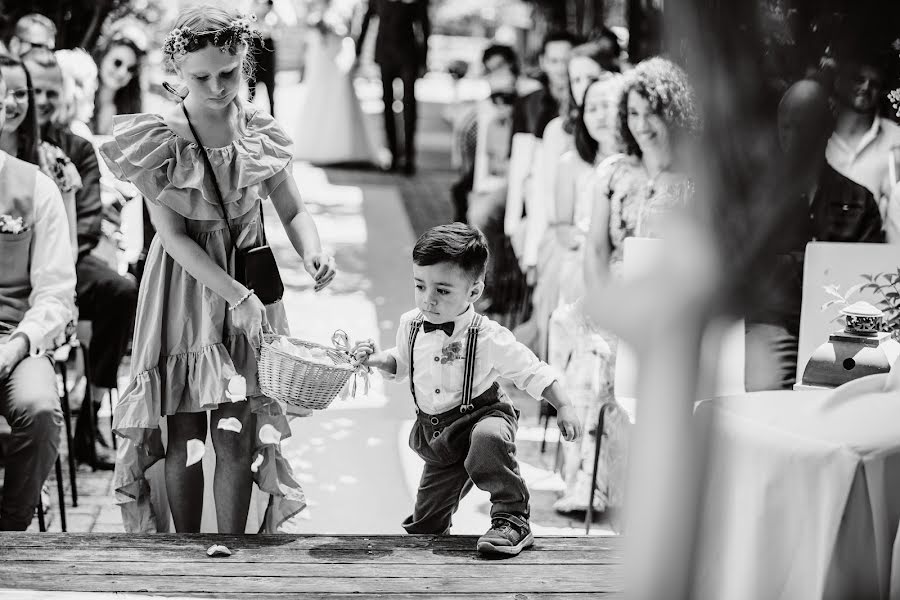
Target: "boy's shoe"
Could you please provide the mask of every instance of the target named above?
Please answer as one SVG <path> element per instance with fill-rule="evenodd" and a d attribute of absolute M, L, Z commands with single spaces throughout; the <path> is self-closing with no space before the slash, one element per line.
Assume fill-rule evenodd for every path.
<path fill-rule="evenodd" d="M 527 520 L 518 515 L 507 513 L 498 513 L 492 517 L 492 527 L 478 540 L 477 547 L 478 552 L 511 555 L 517 555 L 524 549 L 533 545 L 534 540 Z"/>

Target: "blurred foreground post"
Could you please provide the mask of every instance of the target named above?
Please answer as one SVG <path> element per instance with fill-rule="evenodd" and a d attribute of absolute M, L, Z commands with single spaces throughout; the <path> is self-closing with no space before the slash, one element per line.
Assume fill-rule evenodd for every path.
<path fill-rule="evenodd" d="M 695 429 L 692 419 L 693 402 L 712 395 L 715 369 L 703 360 L 701 346 L 711 320 L 719 316 L 740 315 L 760 297 L 753 284 L 766 262 L 766 252 L 784 206 L 786 178 L 779 160 L 774 135 L 774 107 L 768 97 L 756 2 L 721 2 L 714 0 L 682 0 L 666 4 L 664 30 L 671 57 L 684 64 L 696 90 L 704 130 L 699 140 L 680 140 L 675 152 L 681 157 L 690 157 L 690 174 L 697 190 L 691 214 L 673 224 L 666 236 L 667 252 L 656 270 L 637 282 L 613 282 L 593 301 L 592 312 L 602 326 L 613 331 L 635 349 L 639 363 L 638 416 L 633 438 L 628 494 L 626 576 L 628 597 L 643 600 L 693 598 L 694 558 L 703 533 L 698 530 L 706 452 L 705 435 Z"/>

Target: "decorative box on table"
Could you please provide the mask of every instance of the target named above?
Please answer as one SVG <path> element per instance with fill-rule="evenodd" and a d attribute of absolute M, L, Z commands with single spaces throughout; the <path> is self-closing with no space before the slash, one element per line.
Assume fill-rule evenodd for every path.
<path fill-rule="evenodd" d="M 900 343 L 893 339 L 890 333 L 883 330 L 884 313 L 866 302 L 858 302 L 840 311 L 846 319 L 845 328 L 830 335 L 828 341 L 817 348 L 811 356 L 805 368 L 801 382 L 794 386 L 795 390 L 830 388 L 837 387 L 849 381 L 869 375 L 889 372 L 892 365 L 900 355 Z"/>

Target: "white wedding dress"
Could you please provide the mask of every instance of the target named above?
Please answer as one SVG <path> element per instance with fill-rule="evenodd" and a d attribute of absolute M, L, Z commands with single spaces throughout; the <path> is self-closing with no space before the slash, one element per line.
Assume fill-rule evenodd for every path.
<path fill-rule="evenodd" d="M 306 73 L 303 98 L 297 123 L 293 136 L 295 159 L 320 165 L 343 163 L 376 163 L 376 154 L 365 126 L 364 115 L 356 95 L 349 69 L 351 60 L 339 61 L 344 39 L 334 34 L 323 34 L 313 28 L 307 48 Z"/>

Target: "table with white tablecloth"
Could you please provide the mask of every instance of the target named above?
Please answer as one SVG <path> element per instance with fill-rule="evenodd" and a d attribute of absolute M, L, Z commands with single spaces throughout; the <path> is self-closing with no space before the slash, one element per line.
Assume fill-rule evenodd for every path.
<path fill-rule="evenodd" d="M 695 423 L 710 434 L 704 493 L 700 510 L 700 539 L 695 558 L 695 597 L 721 600 L 764 599 L 874 598 L 900 600 L 900 368 L 896 367 L 891 375 L 875 375 L 856 380 L 834 390 L 756 392 L 700 402 L 695 409 Z"/>

